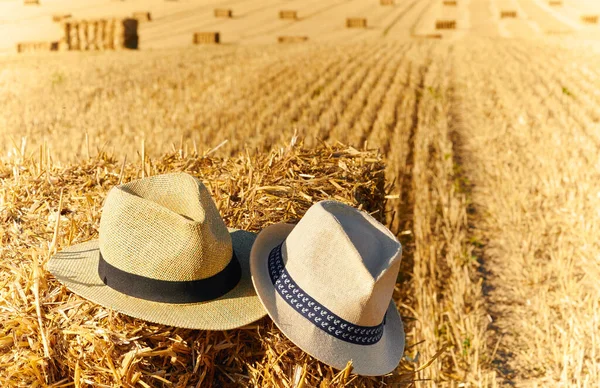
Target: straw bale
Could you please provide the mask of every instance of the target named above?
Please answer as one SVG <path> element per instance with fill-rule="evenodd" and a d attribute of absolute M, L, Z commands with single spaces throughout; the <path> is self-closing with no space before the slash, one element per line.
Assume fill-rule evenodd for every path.
<path fill-rule="evenodd" d="M 394 0 L 380 0 L 380 5 L 388 6 L 389 5 L 394 5 Z"/>
<path fill-rule="evenodd" d="M 500 16 L 502 18 L 516 18 L 517 16 L 517 11 L 515 10 L 502 10 Z"/>
<path fill-rule="evenodd" d="M 39 0 L 24 0 L 24 4 L 27 5 L 38 5 L 40 4 Z"/>
<path fill-rule="evenodd" d="M 216 44 L 220 43 L 220 33 L 218 32 L 198 32 L 193 34 L 193 43 L 196 44 Z"/>
<path fill-rule="evenodd" d="M 581 17 L 581 21 L 584 23 L 589 24 L 598 24 L 599 16 L 597 15 L 582 15 Z"/>
<path fill-rule="evenodd" d="M 279 36 L 278 38 L 278 42 L 281 43 L 296 43 L 305 42 L 309 40 L 308 36 Z"/>
<path fill-rule="evenodd" d="M 79 27 L 78 30 L 79 34 L 78 37 L 80 45 L 80 50 L 88 50 L 89 48 L 88 33 L 88 21 L 86 20 L 82 20 L 78 22 Z"/>
<path fill-rule="evenodd" d="M 233 16 L 233 10 L 231 9 L 214 9 L 214 16 L 218 18 L 232 18 Z"/>
<path fill-rule="evenodd" d="M 352 18 L 347 18 L 346 23 L 346 27 L 349 28 L 366 28 L 367 26 L 367 19 L 365 18 L 361 18 L 356 17 Z"/>
<path fill-rule="evenodd" d="M 104 40 L 104 47 L 107 49 L 114 49 L 118 48 L 115 43 L 115 39 L 117 26 L 117 20 L 113 18 L 113 19 L 108 19 L 105 27 Z"/>
<path fill-rule="evenodd" d="M 297 20 L 298 18 L 297 11 L 293 10 L 282 10 L 280 11 L 279 12 L 279 18 L 282 19 L 293 20 Z"/>
<path fill-rule="evenodd" d="M 550 0 L 549 3 L 550 6 L 562 6 L 563 4 L 562 0 Z"/>
<path fill-rule="evenodd" d="M 61 40 L 63 45 L 66 50 L 113 50 L 125 48 L 133 49 L 137 49 L 139 44 L 138 26 L 139 24 L 138 20 L 133 18 L 117 19 L 89 19 L 85 20 L 73 19 L 68 19 L 63 21 L 63 36 Z"/>
<path fill-rule="evenodd" d="M 456 29 L 456 21 L 454 20 L 437 20 L 435 24 L 435 28 L 436 30 L 447 29 Z"/>
<path fill-rule="evenodd" d="M 123 38 L 125 33 L 124 28 L 124 26 L 121 19 L 114 19 L 114 28 L 112 37 L 113 43 L 113 48 L 116 50 L 123 49 L 125 46 L 124 38 Z"/>
<path fill-rule="evenodd" d="M 108 20 L 104 19 L 97 20 L 97 24 L 96 29 L 97 27 L 96 36 L 96 43 L 99 50 L 104 50 L 108 49 L 106 42 L 106 37 Z"/>
<path fill-rule="evenodd" d="M 97 31 L 98 33 L 98 25 L 99 21 L 95 20 L 88 22 L 88 47 L 89 50 L 93 50 L 95 51 L 99 49 Z"/>
<path fill-rule="evenodd" d="M 254 156 L 243 155 L 236 158 L 220 159 L 207 154 L 186 156 L 179 150 L 157 159 L 128 163 L 118 161 L 104 154 L 73 164 L 55 167 L 48 152 L 42 148 L 30 158 L 18 156 L 0 162 L 0 312 L 0 387 L 23 386 L 110 386 L 179 387 L 220 386 L 379 386 L 385 382 L 412 382 L 414 374 L 404 360 L 393 376 L 374 378 L 357 377 L 345 371 L 335 371 L 305 354 L 282 335 L 268 317 L 243 328 L 224 332 L 188 330 L 158 325 L 131 318 L 91 303 L 69 292 L 44 269 L 50 256 L 64 247 L 96 238 L 103 200 L 112 186 L 144 176 L 177 171 L 184 171 L 200 178 L 206 183 L 227 225 L 256 232 L 269 225 L 280 222 L 296 222 L 314 202 L 323 199 L 334 199 L 364 209 L 380 220 L 384 219 L 384 167 L 378 153 L 337 146 L 322 145 L 310 151 L 296 146 Z"/>
<path fill-rule="evenodd" d="M 457 6 L 457 1 L 455 0 L 444 0 L 443 3 L 444 6 Z"/>
<path fill-rule="evenodd" d="M 139 45 L 139 37 L 138 33 L 139 21 L 136 19 L 131 18 L 123 19 L 121 23 L 123 27 L 123 35 L 115 38 L 122 39 L 124 48 L 133 49 L 137 49 Z"/>
<path fill-rule="evenodd" d="M 21 42 L 17 43 L 17 53 L 33 52 L 37 52 L 58 51 L 58 42 L 38 41 L 34 41 L 32 42 Z"/>

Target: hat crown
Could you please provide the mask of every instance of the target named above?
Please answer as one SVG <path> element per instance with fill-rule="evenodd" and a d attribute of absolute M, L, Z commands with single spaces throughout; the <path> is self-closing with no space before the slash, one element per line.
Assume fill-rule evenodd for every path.
<path fill-rule="evenodd" d="M 288 236 L 282 248 L 282 253 L 287 271 L 297 284 L 310 296 L 337 315 L 348 321 L 360 326 L 374 326 L 381 323 L 389 305 L 399 269 L 401 256 L 401 245 L 393 234 L 383 225 L 366 213 L 335 201 L 322 201 L 312 206 Z"/>
<path fill-rule="evenodd" d="M 209 278 L 223 270 L 232 258 L 232 244 L 230 235 L 208 191 L 201 181 L 187 174 L 178 173 L 155 176 L 115 187 L 109 192 L 104 205 L 100 223 L 99 246 L 103 259 L 114 267 L 126 272 L 158 280 L 173 281 L 189 281 Z"/>

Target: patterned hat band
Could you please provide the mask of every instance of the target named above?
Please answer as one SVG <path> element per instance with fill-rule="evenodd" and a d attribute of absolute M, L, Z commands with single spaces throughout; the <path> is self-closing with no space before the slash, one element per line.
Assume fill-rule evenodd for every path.
<path fill-rule="evenodd" d="M 371 345 L 377 343 L 383 336 L 385 321 L 385 316 L 380 324 L 376 326 L 359 326 L 347 321 L 335 314 L 318 302 L 304 291 L 292 278 L 286 269 L 283 260 L 281 251 L 283 243 L 281 243 L 270 252 L 268 261 L 270 278 L 272 283 L 279 294 L 292 308 L 313 324 L 330 335 L 340 340 L 351 343 L 361 345 Z"/>

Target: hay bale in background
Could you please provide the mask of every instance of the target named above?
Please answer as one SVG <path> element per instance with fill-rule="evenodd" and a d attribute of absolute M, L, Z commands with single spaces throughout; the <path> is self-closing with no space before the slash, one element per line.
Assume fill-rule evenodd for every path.
<path fill-rule="evenodd" d="M 123 44 L 124 48 L 131 49 L 137 49 L 139 45 L 139 40 L 138 29 L 139 23 L 137 19 L 127 18 L 122 21 L 123 29 Z"/>
<path fill-rule="evenodd" d="M 291 10 L 282 10 L 280 11 L 279 12 L 279 17 L 280 19 L 291 20 L 298 20 L 297 11 Z"/>
<path fill-rule="evenodd" d="M 193 43 L 196 44 L 219 44 L 220 42 L 220 33 L 218 32 L 198 32 L 193 34 Z"/>
<path fill-rule="evenodd" d="M 89 19 L 85 20 L 69 19 L 63 21 L 63 36 L 61 40 L 61 45 L 65 50 L 78 51 L 94 51 L 113 50 L 126 48 L 131 49 L 137 49 L 139 44 L 138 25 L 138 20 L 130 18 L 122 19 L 114 19 Z"/>
<path fill-rule="evenodd" d="M 373 387 L 400 381 L 409 384 L 415 377 L 404 360 L 394 376 L 374 378 L 347 376 L 349 370 L 338 372 L 309 356 L 291 343 L 268 318 L 236 330 L 220 331 L 188 330 L 153 324 L 111 311 L 72 294 L 44 269 L 48 257 L 56 250 L 97 237 L 102 204 L 109 190 L 120 182 L 125 183 L 141 177 L 141 163 L 124 164 L 102 153 L 96 158 L 63 167 L 52 166 L 48 160 L 18 159 L 0 162 L 0 177 L 4 178 L 0 198 L 6 206 L 0 207 L 0 228 L 4 250 L 0 266 L 0 292 L 10 309 L 0 309 L 0 319 L 10 323 L 1 334 L 0 358 L 7 361 L 0 370 L 0 382 L 18 375 L 21 386 L 37 385 L 42 372 L 45 385 L 59 385 L 67 381 L 75 381 L 74 385 L 142 386 L 294 386 L 295 377 L 305 386 L 342 386 L 351 381 L 354 386 Z M 200 156 L 185 156 L 182 151 L 144 162 L 145 175 L 183 171 L 204 180 L 227 226 L 255 232 L 275 223 L 298 221 L 312 204 L 323 199 L 334 199 L 367 211 L 380 221 L 384 221 L 385 197 L 384 167 L 378 153 L 337 146 L 322 145 L 315 149 L 288 148 L 257 155 L 223 159 Z M 39 317 L 44 328 L 39 330 L 35 299 L 41 300 Z"/>
<path fill-rule="evenodd" d="M 365 18 L 359 18 L 355 17 L 353 18 L 347 18 L 346 23 L 346 27 L 349 28 L 367 28 L 367 19 Z"/>
<path fill-rule="evenodd" d="M 562 6 L 563 4 L 562 0 L 550 0 L 549 3 L 550 6 Z"/>
<path fill-rule="evenodd" d="M 452 29 L 456 29 L 456 21 L 454 20 L 437 20 L 435 24 L 435 29 L 438 30 Z"/>
<path fill-rule="evenodd" d="M 582 15 L 581 17 L 581 21 L 586 24 L 598 24 L 599 16 L 597 15 Z"/>
<path fill-rule="evenodd" d="M 78 31 L 79 27 L 79 23 L 75 22 L 65 22 L 63 25 L 63 31 L 65 35 L 65 39 L 67 47 L 67 50 L 72 50 L 76 51 L 80 50 L 80 46 L 79 33 Z"/>
<path fill-rule="evenodd" d="M 30 42 L 23 42 L 17 43 L 16 48 L 18 53 L 40 52 L 44 52 L 57 51 L 59 46 L 59 42 L 34 41 Z"/>
<path fill-rule="evenodd" d="M 387 6 L 394 5 L 394 0 L 380 0 L 380 5 Z"/>
<path fill-rule="evenodd" d="M 61 28 L 62 26 L 63 35 L 59 42 L 59 50 L 61 51 L 65 51 L 69 50 L 70 44 L 71 35 L 70 30 L 71 26 L 67 24 L 63 23 L 62 24 Z"/>
<path fill-rule="evenodd" d="M 32 42 L 18 42 L 16 45 L 16 49 L 17 53 L 24 53 L 29 51 L 33 46 Z"/>
<path fill-rule="evenodd" d="M 89 22 L 87 26 L 88 30 L 87 36 L 88 38 L 88 50 L 96 51 L 99 50 L 98 39 L 98 21 L 94 20 Z"/>
<path fill-rule="evenodd" d="M 517 16 L 517 11 L 515 10 L 502 10 L 500 14 L 500 18 L 502 19 L 507 18 L 516 18 Z"/>
<path fill-rule="evenodd" d="M 107 47 L 106 36 L 108 21 L 109 20 L 103 19 L 99 19 L 97 22 L 96 44 L 99 50 L 103 51 L 109 49 L 109 47 Z"/>
<path fill-rule="evenodd" d="M 80 50 L 85 51 L 89 50 L 88 31 L 88 20 L 80 20 L 78 24 L 79 24 L 78 33 L 78 37 Z"/>
<path fill-rule="evenodd" d="M 104 40 L 104 47 L 107 49 L 114 50 L 120 48 L 117 44 L 120 42 L 115 42 L 115 38 L 117 35 L 118 26 L 120 24 L 118 19 L 114 18 L 107 20 L 105 27 Z"/>
<path fill-rule="evenodd" d="M 132 16 L 133 18 L 138 20 L 140 22 L 147 22 L 152 20 L 150 12 L 134 12 Z"/>
<path fill-rule="evenodd" d="M 443 3 L 444 6 L 457 6 L 457 1 L 455 0 L 444 0 Z"/>
<path fill-rule="evenodd" d="M 55 22 L 61 22 L 64 20 L 71 18 L 73 16 L 70 14 L 55 14 L 53 15 L 52 16 L 52 21 Z"/>
<path fill-rule="evenodd" d="M 279 43 L 296 43 L 305 42 L 309 40 L 308 36 L 279 36 L 277 39 Z"/>
<path fill-rule="evenodd" d="M 124 27 L 123 23 L 121 19 L 115 19 L 114 32 L 112 37 L 113 39 L 113 45 L 115 50 L 123 49 L 125 45 L 124 38 Z"/>
<path fill-rule="evenodd" d="M 233 16 L 233 10 L 231 9 L 214 9 L 214 16 L 218 18 L 232 18 Z"/>
<path fill-rule="evenodd" d="M 39 0 L 24 0 L 24 5 L 38 5 L 40 4 Z"/>
<path fill-rule="evenodd" d="M 17 45 L 17 53 L 29 53 L 36 52 L 51 51 L 52 49 L 53 42 L 18 42 Z"/>

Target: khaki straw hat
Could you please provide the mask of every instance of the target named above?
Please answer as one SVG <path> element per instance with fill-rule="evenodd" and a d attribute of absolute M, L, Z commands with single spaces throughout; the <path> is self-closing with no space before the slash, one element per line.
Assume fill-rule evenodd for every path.
<path fill-rule="evenodd" d="M 401 259 L 401 245 L 392 233 L 368 214 L 336 201 L 322 201 L 312 206 L 297 225 L 279 224 L 268 227 L 259 234 L 251 252 L 251 265 L 252 279 L 259 296 L 272 319 L 284 334 L 301 349 L 328 365 L 342 370 L 351 359 L 356 374 L 371 376 L 387 374 L 396 368 L 404 351 L 405 336 L 402 321 L 392 298 Z"/>
<path fill-rule="evenodd" d="M 252 285 L 249 268 L 249 254 L 256 235 L 251 233 L 226 227 L 207 189 L 198 179 L 183 173 L 175 173 L 150 177 L 114 187 L 105 200 L 99 228 L 99 239 L 69 247 L 52 257 L 48 265 L 49 271 L 70 290 L 96 303 L 134 317 L 161 324 L 193 329 L 226 330 L 246 325 L 266 315 Z"/>

